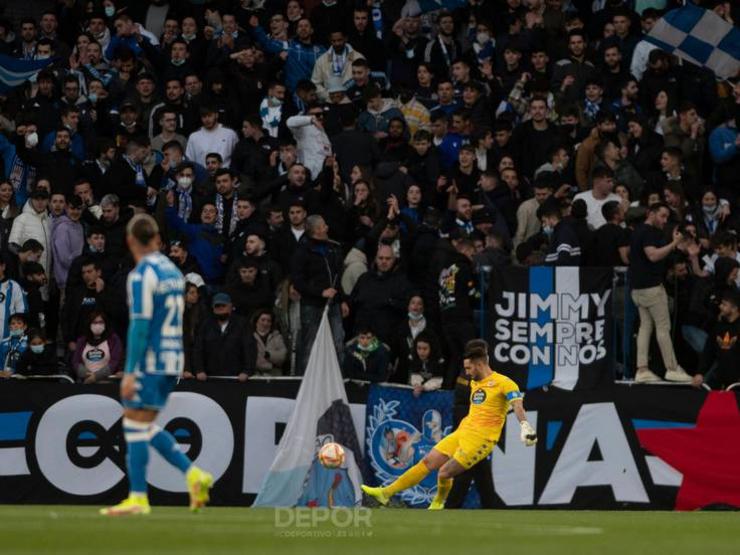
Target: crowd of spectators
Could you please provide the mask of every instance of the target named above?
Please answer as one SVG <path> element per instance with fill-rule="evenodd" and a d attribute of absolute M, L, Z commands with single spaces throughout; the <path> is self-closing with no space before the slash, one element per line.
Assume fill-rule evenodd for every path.
<path fill-rule="evenodd" d="M 412 0 L 153 0 L 62 0 L 52 10 L 14 24 L 0 20 L 0 53 L 25 60 L 49 60 L 43 71 L 0 97 L 0 248 L 0 376 L 66 373 L 85 384 L 105 380 L 120 372 L 127 326 L 125 279 L 133 264 L 125 245 L 125 225 L 137 211 L 153 213 L 162 230 L 163 250 L 186 275 L 185 378 L 303 374 L 326 305 L 337 352 L 347 378 L 408 383 L 417 394 L 456 384 L 464 344 L 478 334 L 474 312 L 481 304 L 480 271 L 513 265 L 629 266 L 627 278 L 640 319 L 635 367 L 638 382 L 655 381 L 662 365 L 668 380 L 724 384 L 738 375 L 738 228 L 740 224 L 740 80 L 719 81 L 710 70 L 679 60 L 643 39 L 674 0 L 472 0 L 453 10 L 422 11 L 431 3 Z M 739 14 L 731 2 L 704 0 L 698 3 L 730 22 Z"/>

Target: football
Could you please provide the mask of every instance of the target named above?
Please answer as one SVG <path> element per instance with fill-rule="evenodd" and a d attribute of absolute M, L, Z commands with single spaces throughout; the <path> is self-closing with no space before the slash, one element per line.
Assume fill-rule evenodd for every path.
<path fill-rule="evenodd" d="M 318 456 L 320 463 L 326 468 L 337 468 L 342 466 L 345 460 L 345 453 L 343 447 L 337 443 L 327 443 L 320 448 Z"/>

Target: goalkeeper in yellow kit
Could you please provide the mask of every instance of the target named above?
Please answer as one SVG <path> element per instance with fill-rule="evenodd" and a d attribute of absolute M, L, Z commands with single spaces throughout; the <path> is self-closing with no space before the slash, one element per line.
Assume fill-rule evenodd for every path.
<path fill-rule="evenodd" d="M 432 471 L 438 470 L 438 483 L 437 494 L 428 508 L 432 510 L 442 509 L 452 486 L 454 477 L 464 472 L 489 455 L 500 436 L 510 404 L 521 425 L 521 440 L 530 447 L 538 442 L 536 432 L 527 421 L 523 403 L 523 395 L 514 381 L 490 368 L 486 341 L 474 339 L 466 345 L 464 360 L 465 373 L 470 379 L 470 407 L 468 415 L 461 421 L 457 429 L 437 443 L 424 459 L 412 467 L 387 487 L 370 487 L 362 484 L 362 490 L 383 505 L 387 504 L 392 496 L 419 483 Z"/>

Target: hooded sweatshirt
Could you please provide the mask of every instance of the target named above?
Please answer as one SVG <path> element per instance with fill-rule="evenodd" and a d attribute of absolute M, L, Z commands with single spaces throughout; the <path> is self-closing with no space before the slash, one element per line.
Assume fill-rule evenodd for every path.
<path fill-rule="evenodd" d="M 365 111 L 361 113 L 358 119 L 358 129 L 372 134 L 378 132 L 387 132 L 390 120 L 394 118 L 404 119 L 403 113 L 397 108 L 392 99 L 383 99 L 383 103 L 381 107 L 378 111 L 372 110 L 369 106 Z"/>
<path fill-rule="evenodd" d="M 51 231 L 54 276 L 56 281 L 60 288 L 64 288 L 66 283 L 71 265 L 74 259 L 82 253 L 85 243 L 83 226 L 79 221 L 75 222 L 66 215 L 63 215 L 52 222 Z"/>

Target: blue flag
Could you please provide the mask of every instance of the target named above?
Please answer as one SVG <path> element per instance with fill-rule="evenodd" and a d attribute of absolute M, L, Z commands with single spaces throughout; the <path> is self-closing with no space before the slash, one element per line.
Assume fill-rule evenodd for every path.
<path fill-rule="evenodd" d="M 660 48 L 690 62 L 710 69 L 720 78 L 733 78 L 740 70 L 740 30 L 721 18 L 715 13 L 692 4 L 688 4 L 681 8 L 670 11 L 654 25 L 646 39 Z"/>
<path fill-rule="evenodd" d="M 0 93 L 6 93 L 14 88 L 23 84 L 32 77 L 51 63 L 54 59 L 38 60 L 23 60 L 0 54 Z"/>

